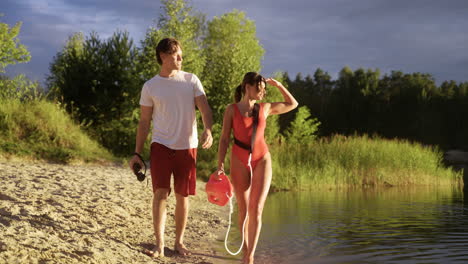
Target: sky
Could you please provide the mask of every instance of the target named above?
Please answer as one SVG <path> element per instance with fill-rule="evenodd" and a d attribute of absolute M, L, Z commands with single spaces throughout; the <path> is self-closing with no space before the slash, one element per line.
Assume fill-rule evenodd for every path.
<path fill-rule="evenodd" d="M 443 80 L 468 81 L 468 1 L 461 0 L 279 0 L 193 0 L 189 2 L 195 10 L 206 15 L 208 20 L 236 9 L 245 12 L 247 17 L 255 22 L 257 30 L 257 37 L 265 50 L 261 73 L 265 76 L 269 76 L 278 71 L 287 71 L 293 79 L 297 73 L 312 75 L 319 68 L 329 73 L 335 80 L 341 68 L 348 66 L 355 70 L 361 67 L 365 69 L 379 69 L 383 75 L 395 70 L 407 73 L 419 72 L 431 74 L 439 85 Z M 161 3 L 157 0 L 0 0 L 0 22 L 13 25 L 21 20 L 22 26 L 19 38 L 21 43 L 26 45 L 32 57 L 30 62 L 6 67 L 7 75 L 12 76 L 23 73 L 30 78 L 43 83 L 49 72 L 49 66 L 55 56 L 64 46 L 69 36 L 77 32 L 82 32 L 87 36 L 93 31 L 97 32 L 101 39 L 107 39 L 117 30 L 127 30 L 138 47 L 148 28 L 156 25 L 161 11 Z"/>

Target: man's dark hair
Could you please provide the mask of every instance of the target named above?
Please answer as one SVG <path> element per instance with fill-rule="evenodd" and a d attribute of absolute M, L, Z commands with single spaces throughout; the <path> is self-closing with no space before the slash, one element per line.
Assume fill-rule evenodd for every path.
<path fill-rule="evenodd" d="M 157 60 L 160 65 L 162 65 L 162 61 L 160 55 L 160 53 L 173 54 L 176 52 L 178 47 L 181 48 L 181 46 L 179 42 L 176 39 L 172 38 L 164 38 L 166 39 L 162 39 L 158 44 L 156 48 L 156 54 Z"/>

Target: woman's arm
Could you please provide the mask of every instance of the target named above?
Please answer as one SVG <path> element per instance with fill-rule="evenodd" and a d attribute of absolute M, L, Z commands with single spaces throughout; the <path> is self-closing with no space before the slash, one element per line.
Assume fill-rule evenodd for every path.
<path fill-rule="evenodd" d="M 221 135 L 219 143 L 218 152 L 218 172 L 220 171 L 224 171 L 224 162 L 227 150 L 229 146 L 232 125 L 233 115 L 233 105 L 228 105 L 228 106 L 225 111 L 223 119 L 223 123 Z"/>
<path fill-rule="evenodd" d="M 282 114 L 290 111 L 294 109 L 298 106 L 298 102 L 296 100 L 288 90 L 279 82 L 278 81 L 271 78 L 267 78 L 269 79 L 266 79 L 267 84 L 271 85 L 279 89 L 279 90 L 283 96 L 284 100 L 284 102 L 276 102 L 270 103 L 270 107 L 268 113 L 268 115 Z"/>

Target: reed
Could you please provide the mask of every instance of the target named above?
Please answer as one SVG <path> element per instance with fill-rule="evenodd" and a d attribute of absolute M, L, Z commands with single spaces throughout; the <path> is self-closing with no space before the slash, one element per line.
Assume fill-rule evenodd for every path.
<path fill-rule="evenodd" d="M 442 161 L 443 153 L 436 148 L 402 140 L 390 140 L 377 137 L 359 136 L 352 136 L 348 137 L 337 135 L 328 138 L 324 138 L 316 141 L 299 144 L 284 144 L 270 146 L 273 163 L 273 178 L 272 187 L 277 190 L 310 189 L 317 187 L 339 188 L 344 187 L 400 186 L 421 185 L 446 185 L 458 183 L 461 179 L 461 174 L 443 166 Z"/>

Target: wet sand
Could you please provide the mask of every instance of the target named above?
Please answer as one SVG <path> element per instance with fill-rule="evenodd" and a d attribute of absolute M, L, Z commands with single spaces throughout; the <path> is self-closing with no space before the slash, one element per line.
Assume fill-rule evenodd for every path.
<path fill-rule="evenodd" d="M 162 259 L 154 259 L 141 252 L 154 244 L 151 211 L 152 192 L 150 184 L 138 182 L 129 169 L 120 166 L 100 165 L 64 165 L 35 162 L 8 161 L 2 160 L 0 164 L 0 263 L 204 263 L 239 263 L 224 251 L 221 242 L 227 227 L 228 206 L 220 207 L 207 202 L 203 182 L 197 182 L 197 195 L 190 198 L 191 208 L 185 238 L 185 244 L 192 252 L 192 256 L 179 256 L 173 250 L 175 229 L 174 220 L 175 197 L 171 193 L 168 203 L 168 214 L 166 226 L 166 257 Z"/>

